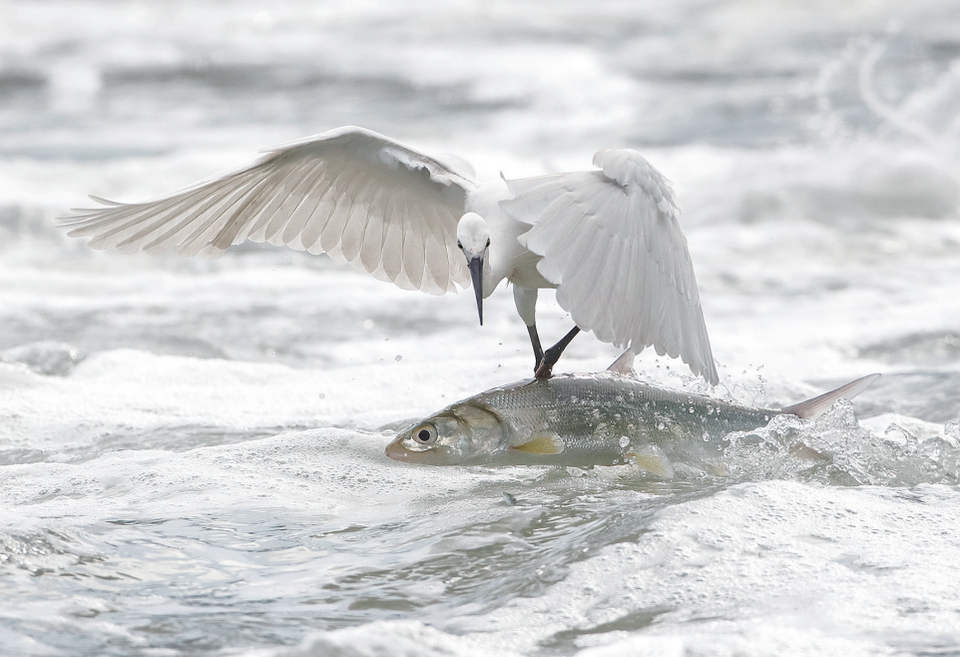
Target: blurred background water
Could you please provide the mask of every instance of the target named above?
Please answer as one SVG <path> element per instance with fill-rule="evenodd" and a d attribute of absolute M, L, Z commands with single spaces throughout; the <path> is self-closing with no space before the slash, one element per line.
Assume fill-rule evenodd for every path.
<path fill-rule="evenodd" d="M 11 655 L 852 655 L 960 655 L 960 492 L 957 487 L 960 389 L 960 2 L 737 1 L 449 2 L 357 0 L 353 2 L 0 1 L 0 592 L 0 653 Z M 885 375 L 852 406 L 843 404 L 814 425 L 784 424 L 732 442 L 723 474 L 685 469 L 671 482 L 616 469 L 421 468 L 390 462 L 381 452 L 397 428 L 464 396 L 529 375 L 528 341 L 506 291 L 494 294 L 479 328 L 470 294 L 439 297 L 403 292 L 320 257 L 257 245 L 242 245 L 215 261 L 94 252 L 54 227 L 56 218 L 98 196 L 124 201 L 149 199 L 250 162 L 260 149 L 351 123 L 428 150 L 465 156 L 484 178 L 584 169 L 601 147 L 636 147 L 674 183 L 722 382 L 711 394 L 745 403 L 783 405 L 871 371 Z M 660 385 L 703 391 L 680 363 L 644 353 L 638 361 L 640 375 Z M 573 342 L 559 369 L 601 370 L 618 354 L 587 334 Z M 540 323 L 550 342 L 570 328 L 566 313 L 548 302 Z M 831 458 L 810 463 L 789 454 L 797 437 Z"/>

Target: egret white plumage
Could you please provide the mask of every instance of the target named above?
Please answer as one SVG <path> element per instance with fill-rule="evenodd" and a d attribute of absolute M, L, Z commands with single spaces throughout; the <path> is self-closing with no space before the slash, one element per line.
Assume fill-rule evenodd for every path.
<path fill-rule="evenodd" d="M 247 239 L 330 255 L 402 288 L 441 294 L 472 285 L 482 325 L 482 301 L 505 279 L 513 284 L 515 304 L 531 338 L 538 377 L 549 376 L 557 357 L 579 330 L 593 331 L 600 340 L 638 352 L 652 344 L 658 353 L 680 358 L 713 385 L 718 378 L 704 322 L 694 270 L 671 190 L 662 175 L 634 150 L 603 150 L 593 157 L 597 170 L 479 183 L 469 163 L 454 157 L 432 157 L 364 128 L 344 127 L 269 151 L 253 165 L 155 201 L 129 204 L 96 199 L 103 207 L 77 210 L 63 221 L 73 237 L 89 237 L 90 248 L 216 256 Z M 557 288 L 556 302 L 570 314 L 576 326 L 550 350 L 542 351 L 535 316 L 538 289 Z"/>

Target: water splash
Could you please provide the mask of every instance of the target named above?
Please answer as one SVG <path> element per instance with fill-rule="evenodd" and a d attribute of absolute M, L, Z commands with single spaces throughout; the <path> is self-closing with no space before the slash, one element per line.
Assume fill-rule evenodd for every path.
<path fill-rule="evenodd" d="M 732 477 L 738 480 L 751 480 L 783 478 L 834 485 L 915 486 L 921 484 L 956 484 L 960 479 L 960 449 L 957 442 L 946 432 L 941 436 L 922 438 L 893 423 L 882 436 L 859 425 L 850 402 L 841 399 L 833 409 L 811 424 L 790 416 L 776 416 L 766 428 L 751 432 L 741 432 L 728 436 L 730 443 L 724 454 Z"/>

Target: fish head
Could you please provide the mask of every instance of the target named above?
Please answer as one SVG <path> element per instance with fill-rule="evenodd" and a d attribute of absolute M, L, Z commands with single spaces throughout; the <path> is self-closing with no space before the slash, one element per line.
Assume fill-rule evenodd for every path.
<path fill-rule="evenodd" d="M 386 448 L 385 454 L 394 460 L 431 465 L 464 465 L 476 463 L 489 463 L 506 443 L 507 429 L 499 416 L 488 408 L 468 402 L 452 406 L 416 424 L 399 434 Z"/>

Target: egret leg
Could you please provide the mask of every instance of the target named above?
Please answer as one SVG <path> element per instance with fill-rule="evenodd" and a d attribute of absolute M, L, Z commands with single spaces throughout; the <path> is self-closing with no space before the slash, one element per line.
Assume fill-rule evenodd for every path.
<path fill-rule="evenodd" d="M 527 327 L 535 357 L 535 366 L 534 364 L 535 373 L 542 361 L 544 353 L 541 344 L 537 329 L 535 324 L 527 326 Z"/>
<path fill-rule="evenodd" d="M 580 328 L 576 326 L 559 341 L 553 346 L 545 351 L 542 359 L 535 373 L 536 378 L 541 379 L 551 378 L 552 374 L 552 368 L 556 363 L 562 353 L 575 336 L 580 332 Z"/>
<path fill-rule="evenodd" d="M 544 354 L 536 326 L 535 313 L 538 291 L 536 288 L 524 288 L 514 284 L 514 298 L 518 313 L 527 328 L 530 338 L 535 357 L 535 361 L 534 368 L 535 372 L 540 365 Z"/>

